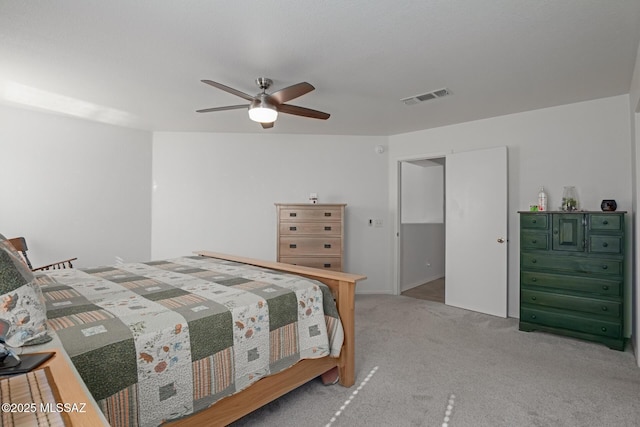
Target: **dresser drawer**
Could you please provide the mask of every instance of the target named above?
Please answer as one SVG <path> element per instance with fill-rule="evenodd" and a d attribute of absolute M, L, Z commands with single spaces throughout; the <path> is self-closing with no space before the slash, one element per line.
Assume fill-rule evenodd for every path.
<path fill-rule="evenodd" d="M 595 314 L 617 318 L 619 318 L 621 313 L 621 303 L 613 301 L 570 295 L 547 292 L 527 289 L 521 289 L 521 303 L 525 304 L 545 306 L 568 310 Z"/>
<path fill-rule="evenodd" d="M 547 214 L 522 214 L 520 220 L 521 218 L 521 228 L 532 229 L 548 229 L 548 223 L 549 223 Z"/>
<path fill-rule="evenodd" d="M 326 269 L 338 271 L 342 271 L 342 265 L 340 257 L 281 257 L 280 262 L 291 264 L 304 266 L 316 268 Z"/>
<path fill-rule="evenodd" d="M 283 236 L 280 240 L 279 251 L 281 257 L 289 256 L 310 255 L 331 255 L 340 256 L 342 252 L 342 240 L 338 237 L 314 238 L 308 238 Z"/>
<path fill-rule="evenodd" d="M 592 258 L 572 256 L 562 256 L 521 252 L 521 267 L 527 269 L 553 270 L 580 273 L 598 274 L 610 276 L 622 276 L 623 272 L 623 261 L 619 260 L 599 258 Z"/>
<path fill-rule="evenodd" d="M 622 288 L 622 281 L 609 280 L 586 277 L 572 276 L 531 271 L 521 271 L 521 286 L 530 286 L 557 289 L 561 290 L 582 292 L 592 294 L 597 294 L 612 297 L 618 297 L 622 296 L 621 290 Z"/>
<path fill-rule="evenodd" d="M 285 208 L 281 208 L 280 213 L 281 221 L 302 220 L 320 220 L 341 221 L 342 217 L 342 209 L 335 207 L 318 208 L 318 207 L 309 208 L 301 207 L 300 208 L 294 207 L 289 207 Z"/>
<path fill-rule="evenodd" d="M 285 236 L 289 235 L 293 236 L 298 235 L 311 234 L 319 236 L 331 235 L 336 236 L 342 236 L 342 226 L 340 222 L 282 222 L 279 226 L 280 235 Z"/>
<path fill-rule="evenodd" d="M 589 252 L 596 253 L 601 253 L 622 254 L 622 236 L 590 235 L 588 244 Z"/>
<path fill-rule="evenodd" d="M 581 332 L 599 336 L 618 338 L 622 336 L 622 324 L 619 322 L 597 319 L 591 317 L 569 314 L 551 308 L 547 309 L 536 309 L 522 306 L 520 321 Z"/>
<path fill-rule="evenodd" d="M 598 230 L 617 231 L 621 231 L 623 227 L 623 218 L 621 215 L 611 214 L 591 214 L 590 217 L 590 222 L 589 226 L 590 230 Z"/>
<path fill-rule="evenodd" d="M 549 237 L 547 233 L 542 232 L 526 231 L 522 231 L 520 244 L 523 249 L 528 249 L 545 250 L 549 249 Z"/>

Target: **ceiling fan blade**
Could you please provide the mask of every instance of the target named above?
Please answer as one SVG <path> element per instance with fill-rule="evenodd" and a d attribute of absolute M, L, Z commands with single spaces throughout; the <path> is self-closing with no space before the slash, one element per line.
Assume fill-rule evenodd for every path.
<path fill-rule="evenodd" d="M 247 104 L 243 105 L 237 105 L 220 107 L 216 107 L 197 110 L 195 111 L 201 113 L 220 111 L 231 110 L 246 108 L 248 108 Z"/>
<path fill-rule="evenodd" d="M 301 116 L 312 118 L 325 120 L 329 118 L 330 114 L 323 112 L 303 107 L 285 104 L 280 104 L 277 108 L 279 112 Z"/>
<path fill-rule="evenodd" d="M 315 89 L 312 85 L 306 82 L 302 82 L 297 84 L 284 88 L 271 94 L 270 97 L 280 104 L 287 102 L 303 95 Z"/>
<path fill-rule="evenodd" d="M 245 93 L 227 86 L 210 80 L 200 80 L 204 83 L 212 86 L 219 89 L 235 95 L 240 97 L 249 101 L 253 101 L 254 97 Z"/>
<path fill-rule="evenodd" d="M 274 124 L 274 122 L 270 122 L 272 123 L 261 123 L 261 124 L 264 129 L 273 128 Z"/>

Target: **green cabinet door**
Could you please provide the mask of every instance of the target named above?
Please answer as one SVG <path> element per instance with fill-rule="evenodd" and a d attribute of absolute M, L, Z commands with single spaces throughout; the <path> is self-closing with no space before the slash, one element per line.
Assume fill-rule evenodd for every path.
<path fill-rule="evenodd" d="M 553 250 L 562 251 L 583 252 L 585 247 L 584 215 L 581 213 L 574 214 L 552 214 L 552 242 Z"/>

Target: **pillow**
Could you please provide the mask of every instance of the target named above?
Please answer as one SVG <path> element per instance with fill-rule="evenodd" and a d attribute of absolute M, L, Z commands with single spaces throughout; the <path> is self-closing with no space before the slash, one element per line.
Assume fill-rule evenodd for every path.
<path fill-rule="evenodd" d="M 31 271 L 19 257 L 11 244 L 0 235 L 0 339 L 4 340 L 10 347 L 19 347 L 25 345 L 33 345 L 47 342 L 52 339 L 47 333 L 47 326 L 46 309 L 41 291 Z"/>
<path fill-rule="evenodd" d="M 21 253 L 9 242 L 5 236 L 0 233 L 0 246 L 3 246 L 7 248 L 11 253 L 15 254 L 18 258 L 24 262 L 24 259 Z"/>

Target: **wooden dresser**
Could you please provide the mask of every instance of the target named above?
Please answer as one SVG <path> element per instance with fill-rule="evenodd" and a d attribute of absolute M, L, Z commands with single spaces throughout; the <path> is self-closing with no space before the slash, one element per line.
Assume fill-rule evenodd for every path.
<path fill-rule="evenodd" d="M 276 203 L 277 213 L 277 261 L 297 265 L 342 271 L 344 260 L 344 213 L 346 204 L 286 204 Z"/>
<path fill-rule="evenodd" d="M 614 349 L 624 350 L 625 343 L 624 332 L 625 212 L 520 212 L 520 330 L 527 331 L 540 330 L 600 342 Z"/>

